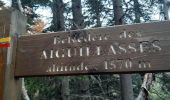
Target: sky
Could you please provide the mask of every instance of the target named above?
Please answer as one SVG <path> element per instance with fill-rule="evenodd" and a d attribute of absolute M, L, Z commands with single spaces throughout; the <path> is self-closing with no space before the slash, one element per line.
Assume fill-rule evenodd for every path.
<path fill-rule="evenodd" d="M 11 0 L 0 0 L 2 1 L 7 5 L 5 6 L 10 6 L 11 4 Z"/>
<path fill-rule="evenodd" d="M 49 26 L 50 24 L 51 19 L 49 19 L 53 16 L 52 15 L 51 11 L 49 7 L 39 7 L 36 11 L 36 12 L 40 17 L 41 15 L 40 20 L 41 18 L 44 22 L 46 26 L 45 28 Z M 11 7 L 11 0 L 0 0 L 2 1 L 6 4 L 4 5 L 9 7 L 10 5 Z"/>
<path fill-rule="evenodd" d="M 51 19 L 52 15 L 51 11 L 49 7 L 39 7 L 36 11 L 37 14 L 41 16 L 40 18 L 44 21 L 47 26 L 46 26 L 47 28 L 50 24 Z M 152 15 L 152 20 L 159 20 L 160 19 L 159 16 L 159 12 L 157 12 L 158 10 L 156 7 L 154 11 L 156 12 Z M 11 0 L 1 0 L 7 5 L 5 6 L 10 6 L 11 4 Z M 68 2 L 70 0 L 64 0 L 64 2 Z"/>

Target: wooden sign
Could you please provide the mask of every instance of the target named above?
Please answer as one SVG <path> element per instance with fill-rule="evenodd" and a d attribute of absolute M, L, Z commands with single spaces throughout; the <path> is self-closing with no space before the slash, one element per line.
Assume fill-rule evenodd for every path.
<path fill-rule="evenodd" d="M 113 27 L 99 28 L 80 30 L 71 31 L 67 32 L 47 33 L 37 35 L 25 36 L 20 36 L 18 40 L 15 75 L 16 77 L 29 76 L 54 75 L 69 75 L 88 74 L 111 73 L 122 73 L 141 72 L 164 71 L 170 71 L 170 21 L 165 21 L 163 22 L 159 22 L 139 24 L 118 26 Z"/>

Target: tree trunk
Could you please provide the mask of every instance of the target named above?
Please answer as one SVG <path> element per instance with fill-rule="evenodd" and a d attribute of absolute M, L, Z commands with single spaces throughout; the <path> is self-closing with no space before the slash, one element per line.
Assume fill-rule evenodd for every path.
<path fill-rule="evenodd" d="M 100 16 L 101 11 L 100 8 L 101 10 L 100 5 L 100 3 L 103 1 L 97 0 L 96 1 L 97 5 L 96 3 L 97 6 L 95 7 L 96 11 L 95 9 L 96 13 L 96 27 L 101 27 L 101 19 L 100 21 L 101 14 Z"/>
<path fill-rule="evenodd" d="M 84 100 L 91 99 L 87 97 L 90 97 L 89 84 L 90 84 L 89 81 L 89 77 L 87 76 L 81 76 L 84 77 L 82 80 L 80 80 L 79 84 L 80 82 L 80 88 L 79 86 L 80 90 L 80 94 L 82 97 L 77 100 Z"/>
<path fill-rule="evenodd" d="M 140 5 L 138 1 L 139 0 L 133 0 L 134 4 L 135 17 L 135 21 L 133 22 L 138 23 L 140 23 L 140 15 L 141 17 L 140 10 Z"/>
<path fill-rule="evenodd" d="M 19 8 L 17 0 L 12 0 L 12 7 L 18 10 L 19 10 Z"/>
<path fill-rule="evenodd" d="M 114 13 L 114 17 L 115 25 L 119 25 L 123 24 L 123 11 L 122 4 L 122 0 L 113 0 L 113 5 Z"/>
<path fill-rule="evenodd" d="M 54 31 L 63 31 L 65 29 L 64 24 L 64 14 L 63 16 L 64 12 L 64 5 L 63 0 L 53 0 L 52 5 L 52 9 L 53 17 L 51 30 Z M 61 84 L 61 99 L 64 100 L 70 100 L 69 95 L 70 95 L 69 84 L 69 77 L 65 76 L 66 77 L 63 77 Z"/>
<path fill-rule="evenodd" d="M 82 13 L 82 11 L 81 0 L 72 0 L 72 7 L 73 21 L 73 25 L 72 29 L 80 29 L 84 28 L 84 19 Z"/>
<path fill-rule="evenodd" d="M 62 0 L 53 0 L 52 7 L 52 9 L 53 17 L 51 30 L 54 31 L 63 31 L 64 29 L 64 17 L 63 12 L 64 14 L 64 4 Z"/>
<path fill-rule="evenodd" d="M 22 95 L 24 99 L 25 100 L 30 100 L 29 96 L 28 96 L 26 87 L 25 86 L 24 78 L 22 78 Z"/>
<path fill-rule="evenodd" d="M 21 13 L 24 13 L 24 11 L 22 7 L 21 0 L 17 0 L 18 7 Z"/>
<path fill-rule="evenodd" d="M 167 0 L 163 0 L 163 8 L 164 20 L 169 20 L 169 16 L 168 12 L 169 8 L 167 4 L 169 2 Z"/>
<path fill-rule="evenodd" d="M 97 22 L 96 27 L 101 27 L 100 14 L 100 12 L 97 12 L 96 18 Z"/>
<path fill-rule="evenodd" d="M 121 74 L 120 76 L 121 90 L 121 100 L 134 100 L 133 90 L 132 83 L 131 75 L 129 74 Z M 113 0 L 114 15 L 115 24 L 118 25 L 123 24 L 123 11 L 122 4 L 122 0 Z"/>
<path fill-rule="evenodd" d="M 73 25 L 72 29 L 80 29 L 84 28 L 84 19 L 82 13 L 82 11 L 81 0 L 72 0 L 72 7 L 73 21 Z M 83 95 L 89 95 L 90 94 L 89 91 L 89 80 L 88 76 L 80 76 L 85 78 L 83 78 L 83 79 L 79 81 L 80 87 L 79 88 L 81 96 L 82 94 L 81 98 L 78 99 L 80 100 L 86 100 L 88 99 L 84 97 L 83 99 Z"/>
<path fill-rule="evenodd" d="M 150 88 L 151 83 L 152 85 L 153 75 L 152 73 L 146 73 L 144 76 L 143 83 L 141 89 L 137 98 L 135 99 L 138 100 L 148 100 L 149 99 L 148 96 L 148 91 Z M 138 0 L 132 0 L 134 1 L 134 5 L 135 17 L 135 23 L 140 23 L 140 7 L 139 9 L 140 6 Z"/>
<path fill-rule="evenodd" d="M 150 87 L 152 84 L 153 78 L 153 74 L 151 73 L 146 73 L 144 76 L 143 83 L 141 89 L 141 91 L 140 91 L 138 96 L 136 100 L 149 100 L 148 94 L 150 93 L 148 92 L 150 88 Z"/>
<path fill-rule="evenodd" d="M 62 84 L 61 91 L 62 97 L 61 95 L 62 100 L 70 100 L 70 95 L 69 82 L 69 76 L 64 76 L 62 80 Z"/>

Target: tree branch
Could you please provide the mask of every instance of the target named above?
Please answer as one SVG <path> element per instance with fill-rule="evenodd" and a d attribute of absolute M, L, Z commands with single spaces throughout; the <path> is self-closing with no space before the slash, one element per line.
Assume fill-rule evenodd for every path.
<path fill-rule="evenodd" d="M 143 83 L 141 89 L 137 98 L 135 99 L 138 100 L 148 100 L 149 98 L 148 99 L 149 90 L 152 84 L 153 78 L 153 74 L 151 73 L 146 73 L 144 76 Z"/>
<path fill-rule="evenodd" d="M 30 100 L 29 95 L 28 97 L 27 91 L 25 85 L 24 78 L 22 78 L 22 94 L 24 99 L 26 100 Z"/>
<path fill-rule="evenodd" d="M 17 0 L 17 2 L 19 9 L 21 12 L 22 13 L 24 13 L 24 11 L 22 7 L 21 0 Z"/>

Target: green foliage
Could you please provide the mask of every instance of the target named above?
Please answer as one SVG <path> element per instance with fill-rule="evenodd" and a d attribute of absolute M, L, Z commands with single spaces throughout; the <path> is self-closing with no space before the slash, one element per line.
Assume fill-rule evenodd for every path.
<path fill-rule="evenodd" d="M 143 79 L 142 81 L 142 76 L 139 74 L 132 74 L 132 82 L 133 86 L 134 96 L 137 97 L 141 88 L 141 86 Z"/>
<path fill-rule="evenodd" d="M 50 0 L 21 0 L 23 6 L 26 6 L 38 8 L 40 6 L 50 6 L 51 2 Z"/>
<path fill-rule="evenodd" d="M 147 22 L 151 20 L 151 16 L 153 12 L 154 7 L 153 9 L 153 7 L 156 5 L 154 1 L 144 0 L 143 1 L 137 0 L 130 0 L 126 1 L 128 0 L 123 0 L 124 4 L 124 9 L 125 13 L 124 16 L 126 24 L 127 23 L 135 23 L 133 22 L 138 23 L 140 22 L 136 20 L 139 20 L 137 19 L 135 17 L 136 11 L 139 16 L 141 18 L 139 19 L 140 21 L 145 22 Z M 135 2 L 137 2 L 137 5 L 134 5 Z"/>
<path fill-rule="evenodd" d="M 51 2 L 50 0 L 21 0 L 21 4 L 23 8 L 24 9 L 25 9 L 27 17 L 28 17 L 28 22 L 27 20 L 28 24 L 32 25 L 35 23 L 33 21 L 34 19 L 39 17 L 38 14 L 35 13 L 36 9 L 38 9 L 40 7 L 45 6 L 43 7 L 50 6 Z M 12 5 L 16 5 L 14 7 L 18 8 L 19 7 L 15 7 L 18 6 L 17 3 L 16 2 L 18 1 L 16 0 L 12 0 L 12 3 L 16 3 L 16 4 L 12 4 Z"/>
<path fill-rule="evenodd" d="M 28 93 L 31 99 L 32 100 L 34 98 L 35 100 L 36 96 L 37 95 L 38 95 L 38 99 L 39 99 L 43 98 L 41 99 L 46 100 L 54 98 L 60 98 L 61 94 L 60 92 L 61 88 L 60 85 L 61 87 L 61 81 L 62 77 L 41 77 L 43 78 L 37 77 L 33 77 L 35 78 L 27 78 L 25 79 L 26 87 L 29 90 Z"/>
<path fill-rule="evenodd" d="M 150 100 L 169 100 L 170 96 L 170 91 L 169 93 L 170 89 L 170 73 L 160 73 L 156 75 L 156 79 L 154 83 L 153 84 L 153 85 L 150 91 Z"/>
<path fill-rule="evenodd" d="M 109 1 L 107 0 L 86 0 L 85 4 L 87 5 L 84 7 L 88 8 L 87 11 L 88 15 L 84 17 L 86 18 L 85 19 L 87 18 L 86 22 L 84 23 L 88 26 L 92 26 L 93 24 L 93 27 L 101 27 L 103 22 L 104 24 L 105 22 L 105 24 L 111 19 L 109 18 L 113 16 L 111 12 L 112 8 L 111 10 L 111 6 L 109 3 L 110 0 Z"/>

